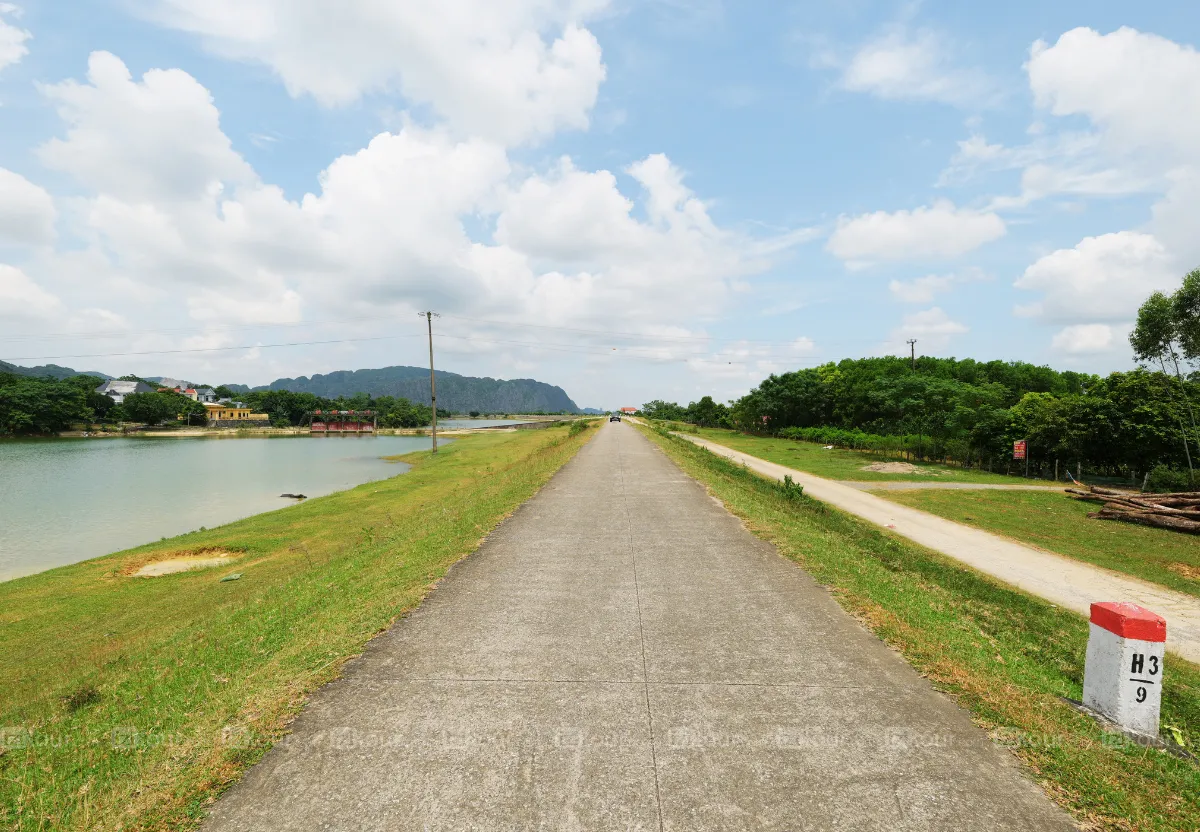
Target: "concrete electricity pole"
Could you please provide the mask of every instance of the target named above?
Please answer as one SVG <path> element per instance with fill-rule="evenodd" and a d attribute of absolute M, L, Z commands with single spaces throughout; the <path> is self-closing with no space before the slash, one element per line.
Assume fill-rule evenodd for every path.
<path fill-rule="evenodd" d="M 428 311 L 417 314 L 421 317 L 425 317 L 428 325 L 429 339 L 430 371 L 431 387 L 432 422 L 432 453 L 437 454 L 437 417 L 436 394 L 436 384 L 434 370 L 434 357 L 432 337 L 432 317 L 441 317 L 436 312 Z"/>
<path fill-rule="evenodd" d="M 917 370 L 916 369 L 915 358 L 915 344 L 917 341 L 917 339 L 910 339 L 906 341 L 910 346 L 912 366 L 913 371 Z"/>

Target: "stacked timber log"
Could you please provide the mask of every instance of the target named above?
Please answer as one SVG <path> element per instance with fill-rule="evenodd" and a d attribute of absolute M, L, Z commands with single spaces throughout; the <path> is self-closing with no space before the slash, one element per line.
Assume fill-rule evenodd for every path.
<path fill-rule="evenodd" d="M 1067 489 L 1067 493 L 1078 499 L 1102 504 L 1101 510 L 1088 514 L 1090 518 L 1115 520 L 1200 535 L 1200 492 L 1185 492 L 1149 495 L 1090 486 L 1088 490 Z"/>

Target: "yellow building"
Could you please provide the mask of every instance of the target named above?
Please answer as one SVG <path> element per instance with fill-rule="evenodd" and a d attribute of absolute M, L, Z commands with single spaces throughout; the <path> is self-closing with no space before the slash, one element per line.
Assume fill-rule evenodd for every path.
<path fill-rule="evenodd" d="M 209 425 L 216 424 L 220 426 L 229 426 L 219 423 L 226 423 L 269 422 L 270 418 L 269 414 L 253 413 L 249 407 L 237 407 L 230 404 L 223 404 L 205 403 Z"/>

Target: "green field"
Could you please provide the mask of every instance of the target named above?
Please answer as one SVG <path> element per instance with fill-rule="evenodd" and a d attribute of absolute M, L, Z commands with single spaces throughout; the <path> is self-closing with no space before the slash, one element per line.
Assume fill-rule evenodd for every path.
<path fill-rule="evenodd" d="M 984 490 L 930 490 L 912 491 L 876 491 L 877 496 L 958 522 L 996 533 L 1061 554 L 1169 587 L 1200 597 L 1200 538 L 1176 532 L 1106 520 L 1087 519 L 1087 514 L 1099 507 L 1095 504 L 1079 501 L 1061 493 Z"/>
<path fill-rule="evenodd" d="M 698 479 L 757 535 L 773 543 L 831 591 L 842 606 L 898 651 L 937 687 L 955 698 L 991 736 L 1017 753 L 1050 796 L 1069 810 L 1086 828 L 1114 830 L 1200 830 L 1200 764 L 1160 750 L 1143 748 L 1107 731 L 1063 700 L 1080 699 L 1088 625 L 1084 618 L 996 582 L 953 561 L 811 499 L 787 494 L 779 485 L 689 443 L 647 430 L 647 434 L 688 473 Z M 1165 735 L 1174 733 L 1193 752 L 1200 743 L 1200 668 L 1170 653 L 1164 688 L 1162 719 Z"/>
<path fill-rule="evenodd" d="M 695 434 L 739 451 L 779 464 L 819 476 L 837 480 L 874 482 L 881 481 L 960 482 L 1002 484 L 1051 484 L 1046 481 L 1032 480 L 932 463 L 919 463 L 920 473 L 894 474 L 863 471 L 863 467 L 875 463 L 893 461 L 880 455 L 842 449 L 825 450 L 824 446 L 814 443 L 770 437 L 761 437 L 723 429 L 696 429 Z"/>
<path fill-rule="evenodd" d="M 576 425 L 544 430 L 464 436 L 432 456 L 426 452 L 403 457 L 415 466 L 406 474 L 217 528 L 0 584 L 0 828 L 16 830 L 184 829 L 196 826 L 204 806 L 277 741 L 310 692 L 338 675 L 343 664 L 405 611 L 412 609 L 454 562 L 475 549 L 496 524 L 540 487 L 593 433 Z M 237 561 L 219 568 L 154 578 L 128 577 L 138 566 L 165 556 L 218 550 L 233 553 Z M 219 581 L 236 572 L 240 580 Z"/>

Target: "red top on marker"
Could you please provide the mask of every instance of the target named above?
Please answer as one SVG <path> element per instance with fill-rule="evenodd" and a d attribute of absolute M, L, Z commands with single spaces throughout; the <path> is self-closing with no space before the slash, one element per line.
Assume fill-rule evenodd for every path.
<path fill-rule="evenodd" d="M 1091 622 L 1123 638 L 1155 642 L 1166 642 L 1166 622 L 1164 618 L 1136 604 L 1124 602 L 1103 602 L 1091 604 Z"/>

